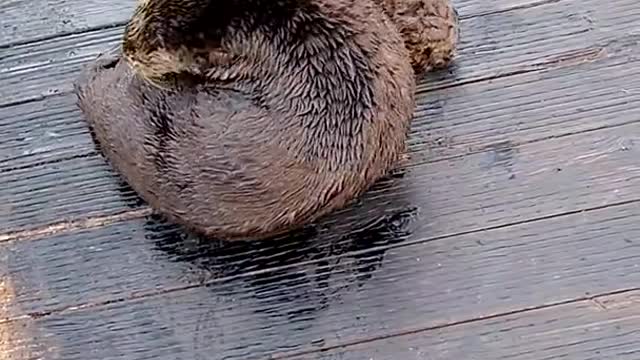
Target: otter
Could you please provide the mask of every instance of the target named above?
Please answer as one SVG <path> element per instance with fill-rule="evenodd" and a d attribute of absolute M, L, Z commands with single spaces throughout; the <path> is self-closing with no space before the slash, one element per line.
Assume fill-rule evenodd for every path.
<path fill-rule="evenodd" d="M 101 55 L 84 70 L 75 85 L 78 104 L 101 151 L 119 174 L 158 214 L 196 234 L 228 240 L 254 240 L 272 238 L 298 228 L 347 205 L 396 167 L 406 150 L 406 141 L 415 105 L 416 76 L 431 69 L 447 66 L 453 57 L 458 39 L 458 15 L 447 0 L 141 0 L 124 30 L 123 40 L 114 50 Z"/>

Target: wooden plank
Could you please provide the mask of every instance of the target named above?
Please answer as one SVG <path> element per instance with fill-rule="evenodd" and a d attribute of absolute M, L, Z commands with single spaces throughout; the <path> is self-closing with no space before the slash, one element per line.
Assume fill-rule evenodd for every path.
<path fill-rule="evenodd" d="M 489 84 L 470 84 L 433 93 L 434 102 L 421 105 L 411 138 L 410 150 L 415 167 L 413 178 L 417 185 L 443 192 L 442 196 L 456 187 L 468 188 L 471 194 L 477 193 L 465 184 L 473 184 L 480 189 L 493 179 L 495 169 L 500 169 L 504 156 L 516 158 L 525 144 L 547 138 L 623 125 L 638 120 L 637 110 L 640 105 L 640 92 L 631 91 L 640 77 L 636 46 L 599 62 L 552 70 L 544 73 L 497 79 Z M 122 212 L 135 197 L 126 188 L 124 197 L 119 194 L 121 187 L 105 162 L 93 152 L 90 137 L 81 130 L 67 131 L 67 126 L 83 122 L 75 109 L 76 117 L 53 123 L 60 124 L 61 128 L 53 127 L 46 130 L 61 134 L 58 138 L 31 136 L 22 149 L 14 144 L 24 139 L 26 130 L 20 127 L 27 111 L 18 109 L 6 122 L 0 119 L 0 129 L 9 129 L 7 139 L 16 139 L 5 163 L 0 163 L 0 176 L 13 187 L 0 189 L 0 198 L 7 199 L 0 206 L 5 217 L 0 217 L 0 226 L 5 232 L 38 227 L 53 222 L 60 217 L 114 214 Z M 619 141 L 634 141 L 627 138 L 638 131 L 632 125 L 629 132 L 603 136 L 602 143 L 591 143 L 591 135 L 584 135 L 580 151 L 589 152 L 596 146 L 605 146 L 609 136 L 619 137 Z M 520 193 L 522 182 L 532 181 L 526 177 L 503 183 L 505 191 Z M 61 100 L 60 112 L 72 111 L 72 100 L 56 97 L 51 104 Z M 568 151 L 578 157 L 583 153 L 565 149 L 563 141 L 548 143 L 554 151 Z M 449 202 L 465 211 L 477 205 L 455 196 L 459 203 Z M 533 169 L 554 166 L 532 154 Z M 80 158 L 69 158 L 70 152 L 67 141 L 78 149 Z M 56 162 L 31 166 L 41 161 L 45 155 L 38 149 L 50 149 L 45 158 Z M 608 176 L 612 179 L 625 173 L 620 169 L 610 169 Z M 466 152 L 480 152 L 475 157 L 459 158 Z M 591 169 L 584 166 L 580 176 L 587 177 Z M 548 182 L 547 189 L 553 189 L 557 186 Z M 484 200 L 494 195 L 483 193 Z M 43 211 L 43 203 L 52 210 Z M 33 154 L 22 154 L 30 148 Z M 72 125 L 72 129 L 80 129 L 80 125 Z M 540 149 L 535 145 L 524 149 Z M 574 208 L 574 204 L 568 202 L 568 208 Z M 450 176 L 461 180 L 452 182 Z M 569 177 L 568 184 L 577 179 Z M 52 112 L 58 107 L 51 105 Z"/>
<path fill-rule="evenodd" d="M 88 127 L 82 118 L 74 96 L 48 97 L 42 101 L 32 102 L 3 109 L 4 118 L 0 119 L 0 130 L 2 142 L 0 144 L 0 174 L 31 166 L 73 157 L 82 156 L 96 152 L 95 146 L 91 139 Z"/>
<path fill-rule="evenodd" d="M 3 21 L 0 27 L 0 48 L 42 39 L 46 39 L 65 34 L 78 33 L 92 29 L 102 28 L 124 23 L 131 14 L 136 4 L 136 0 L 111 0 L 107 2 L 96 0 L 6 0 L 0 4 L 0 11 L 3 15 Z"/>
<path fill-rule="evenodd" d="M 0 11 L 4 15 L 2 24 L 0 28 L 0 48 L 18 44 L 37 41 L 67 34 L 75 34 L 96 29 L 116 26 L 125 23 L 132 14 L 136 0 L 112 0 L 107 3 L 97 0 L 5 0 L 0 5 Z M 494 0 L 490 2 L 475 0 L 456 0 L 455 3 L 462 16 L 472 16 L 476 14 L 503 12 L 513 8 L 523 8 L 554 1 L 555 0 Z"/>
<path fill-rule="evenodd" d="M 436 328 L 554 304 L 571 302 L 604 293 L 637 287 L 640 282 L 639 262 L 640 210 L 638 202 L 461 235 L 428 239 L 430 232 L 411 231 L 416 225 L 398 223 L 395 231 L 384 225 L 378 234 L 341 240 L 342 231 L 307 239 L 307 243 L 293 240 L 268 244 L 209 244 L 180 239 L 180 234 L 152 221 L 136 221 L 112 225 L 109 229 L 79 232 L 41 241 L 26 241 L 2 246 L 19 291 L 16 297 L 24 309 L 33 312 L 28 318 L 36 318 L 40 333 L 48 334 L 63 359 L 79 359 L 90 350 L 96 358 L 175 358 L 264 359 L 271 355 L 281 356 L 382 337 L 409 329 Z M 547 330 L 561 330 L 565 326 L 562 319 L 548 323 Z M 471 346 L 464 348 L 467 359 L 474 354 Z M 399 244 L 392 238 L 409 239 Z M 505 328 L 509 321 L 495 328 Z"/>
<path fill-rule="evenodd" d="M 89 62 L 95 59 L 98 54 L 117 44 L 120 40 L 123 28 L 109 28 L 92 32 L 76 34 L 60 38 L 55 38 L 13 47 L 3 51 L 4 55 L 0 59 L 0 83 L 3 88 L 0 93 L 1 99 L 0 106 L 15 103 L 21 103 L 72 91 L 74 82 L 82 68 Z"/>
<path fill-rule="evenodd" d="M 612 41 L 620 37 L 631 36 L 637 40 L 638 35 L 631 32 L 640 13 L 633 0 L 615 0 L 607 7 L 607 11 L 615 11 L 619 18 L 612 19 L 600 9 L 604 6 L 596 0 L 571 0 L 571 1 L 552 3 L 532 8 L 520 8 L 516 10 L 463 19 L 461 25 L 463 34 L 461 38 L 460 51 L 453 76 L 445 72 L 428 77 L 420 91 L 519 72 L 539 70 L 562 61 L 573 62 L 597 58 L 602 55 L 601 51 Z M 80 69 L 100 52 L 113 46 L 119 41 L 122 27 L 101 30 L 17 46 L 5 51 L 0 69 L 0 105 L 22 102 L 71 91 L 72 83 Z M 573 14 L 578 6 L 584 8 L 584 14 L 591 14 L 588 18 L 581 13 Z"/>
<path fill-rule="evenodd" d="M 640 292 L 633 291 L 552 307 L 431 330 L 408 336 L 396 337 L 342 349 L 337 349 L 319 354 L 308 354 L 290 359 L 371 359 L 380 360 L 411 359 L 436 359 L 440 360 L 475 359 L 537 360 L 544 359 L 607 359 L 632 360 L 640 358 L 640 310 Z"/>
<path fill-rule="evenodd" d="M 30 168 L 16 170 L 1 174 L 3 185 L 0 189 L 0 199 L 4 199 L 0 205 L 0 228 L 5 232 L 11 229 L 30 228 L 45 224 L 62 220 L 68 217 L 86 217 L 101 214 L 116 214 L 136 206 L 141 202 L 132 190 L 122 184 L 118 176 L 113 173 L 109 165 L 98 155 L 85 156 L 57 162 L 43 164 Z"/>

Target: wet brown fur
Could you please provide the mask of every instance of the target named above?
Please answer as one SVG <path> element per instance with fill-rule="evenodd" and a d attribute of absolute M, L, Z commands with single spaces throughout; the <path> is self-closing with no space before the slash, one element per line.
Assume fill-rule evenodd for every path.
<path fill-rule="evenodd" d="M 413 37 L 402 36 L 403 16 L 398 11 L 400 0 L 386 0 L 385 6 L 373 0 L 148 0 L 140 3 L 125 32 L 122 48 L 104 55 L 85 71 L 76 86 L 79 103 L 97 140 L 112 165 L 155 210 L 199 233 L 226 239 L 260 239 L 286 232 L 339 208 L 356 198 L 397 164 L 402 155 L 414 107 L 415 78 L 412 68 L 438 62 L 421 52 L 414 55 Z M 423 46 L 443 47 L 434 41 Z"/>

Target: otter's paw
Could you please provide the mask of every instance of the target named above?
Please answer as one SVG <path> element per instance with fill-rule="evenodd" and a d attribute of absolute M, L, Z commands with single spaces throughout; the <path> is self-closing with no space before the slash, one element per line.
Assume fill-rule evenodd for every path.
<path fill-rule="evenodd" d="M 458 15 L 450 0 L 385 0 L 385 10 L 392 19 L 402 36 L 409 51 L 412 65 L 417 75 L 433 69 L 443 68 L 449 65 L 455 55 L 459 37 L 459 24 Z"/>

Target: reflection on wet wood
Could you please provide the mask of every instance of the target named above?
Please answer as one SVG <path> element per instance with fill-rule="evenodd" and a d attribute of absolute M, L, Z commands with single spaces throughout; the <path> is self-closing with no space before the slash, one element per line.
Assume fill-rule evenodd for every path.
<path fill-rule="evenodd" d="M 352 206 L 277 242 L 225 243 L 196 238 L 152 215 L 138 197 L 114 174 L 94 146 L 69 91 L 79 68 L 118 40 L 133 1 L 16 1 L 0 5 L 7 18 L 0 30 L 0 216 L 0 358 L 21 359 L 252 359 L 275 358 L 316 359 L 498 359 L 585 358 L 637 359 L 639 262 L 640 208 L 640 90 L 640 34 L 636 31 L 640 8 L 636 0 L 528 0 L 458 0 L 463 29 L 462 46 L 455 68 L 428 76 L 419 86 L 418 105 L 410 142 L 411 164 L 375 187 Z"/>
<path fill-rule="evenodd" d="M 16 290 L 10 276 L 0 274 L 0 360 L 6 360 L 39 359 L 56 357 L 53 347 L 45 347 L 49 341 L 45 338 L 40 336 L 34 342 L 36 333 L 33 319 L 27 316 L 21 315 L 22 313 Z"/>

